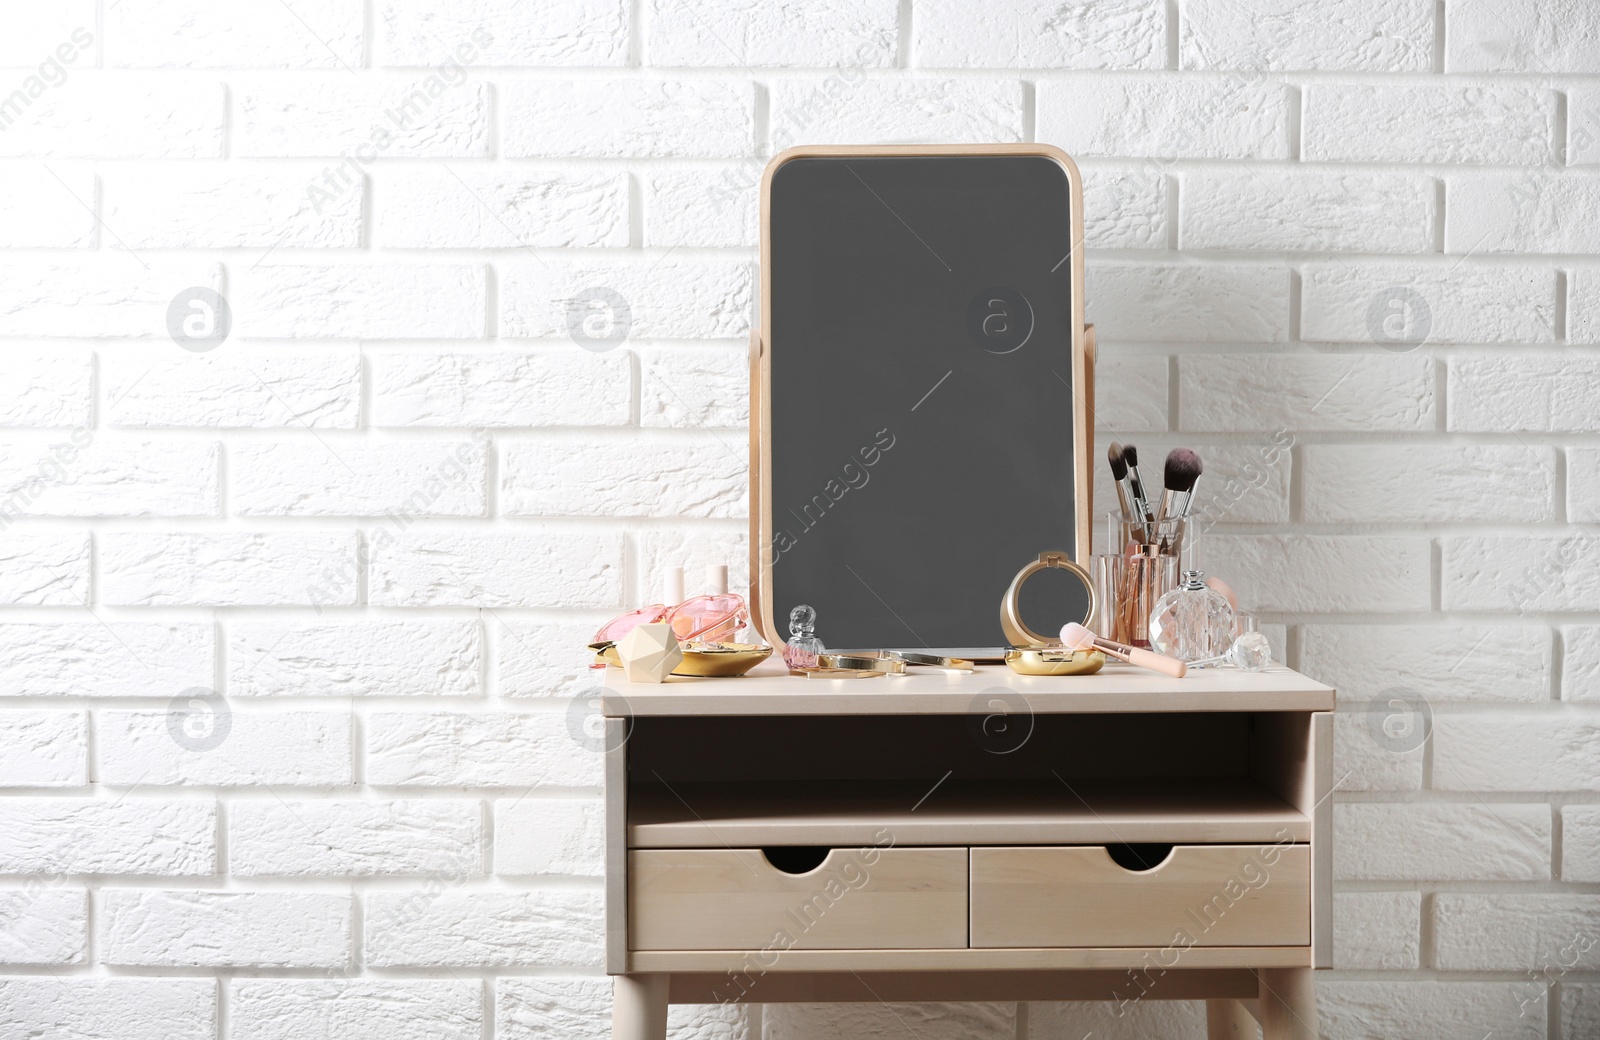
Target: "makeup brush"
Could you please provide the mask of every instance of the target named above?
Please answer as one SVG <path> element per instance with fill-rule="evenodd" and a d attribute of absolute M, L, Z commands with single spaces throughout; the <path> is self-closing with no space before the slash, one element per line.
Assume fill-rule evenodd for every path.
<path fill-rule="evenodd" d="M 1061 641 L 1068 650 L 1098 649 L 1107 655 L 1130 664 L 1159 672 L 1175 678 L 1184 678 L 1188 667 L 1183 662 L 1156 652 L 1119 643 L 1100 637 L 1079 623 L 1073 622 L 1062 627 L 1060 634 Z"/>
<path fill-rule="evenodd" d="M 1123 461 L 1127 469 L 1129 486 L 1133 504 L 1136 513 L 1135 520 L 1147 525 L 1153 523 L 1155 518 L 1150 506 L 1139 471 L 1137 449 L 1135 445 L 1126 445 L 1123 450 Z M 1147 527 L 1144 541 L 1148 542 L 1154 533 Z"/>
<path fill-rule="evenodd" d="M 1175 448 L 1167 456 L 1164 469 L 1164 491 L 1157 520 L 1182 519 L 1188 515 L 1196 482 L 1204 470 L 1199 456 L 1189 448 Z"/>
<path fill-rule="evenodd" d="M 1127 483 L 1128 468 L 1123 459 L 1123 446 L 1118 442 L 1113 442 L 1108 449 L 1107 458 L 1116 489 L 1123 520 L 1131 522 L 1134 518 L 1133 509 L 1129 494 Z"/>

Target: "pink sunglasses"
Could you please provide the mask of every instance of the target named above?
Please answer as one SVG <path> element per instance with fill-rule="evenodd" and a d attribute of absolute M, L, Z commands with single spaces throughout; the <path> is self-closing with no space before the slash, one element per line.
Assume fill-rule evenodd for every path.
<path fill-rule="evenodd" d="M 669 623 L 680 642 L 715 642 L 728 640 L 748 618 L 745 602 L 741 596 L 731 593 L 697 595 L 671 607 L 661 604 L 654 604 L 625 613 L 613 619 L 600 628 L 592 642 L 617 642 L 640 624 Z"/>

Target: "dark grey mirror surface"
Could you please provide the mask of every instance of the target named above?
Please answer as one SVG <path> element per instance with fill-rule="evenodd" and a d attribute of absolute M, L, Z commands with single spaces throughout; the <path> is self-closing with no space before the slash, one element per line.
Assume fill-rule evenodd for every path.
<path fill-rule="evenodd" d="M 804 602 L 817 609 L 817 636 L 831 647 L 998 647 L 1006 644 L 999 622 L 1000 602 L 1015 573 L 1048 548 L 1075 555 L 1074 416 L 1070 183 L 1064 167 L 1046 156 L 801 157 L 776 169 L 770 189 L 769 351 L 773 621 L 783 637 L 791 607 Z M 1042 633 L 1083 617 L 1088 594 L 1064 580 L 1029 583 L 1025 617 Z"/>
<path fill-rule="evenodd" d="M 1034 633 L 1049 640 L 1057 639 L 1061 628 L 1068 620 L 1086 624 L 1092 593 L 1081 575 L 1065 569 L 1048 568 L 1032 574 L 1018 591 L 1018 614 L 1023 624 Z"/>

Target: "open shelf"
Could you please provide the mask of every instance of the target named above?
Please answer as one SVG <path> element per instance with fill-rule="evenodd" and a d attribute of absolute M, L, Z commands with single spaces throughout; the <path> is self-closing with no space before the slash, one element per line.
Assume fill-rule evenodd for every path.
<path fill-rule="evenodd" d="M 864 846 L 881 843 L 888 834 L 896 845 L 1047 845 L 1151 842 L 1196 843 L 1309 842 L 1312 820 L 1261 785 L 1245 777 L 1206 777 L 1171 779 L 1076 779 L 1051 776 L 1043 779 L 931 780 L 710 781 L 634 782 L 629 785 L 628 846 L 635 848 L 745 848 L 778 845 Z"/>

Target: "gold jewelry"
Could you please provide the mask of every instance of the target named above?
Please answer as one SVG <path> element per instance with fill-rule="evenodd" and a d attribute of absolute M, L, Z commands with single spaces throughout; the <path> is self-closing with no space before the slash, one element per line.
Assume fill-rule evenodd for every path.
<path fill-rule="evenodd" d="M 892 650 L 884 652 L 887 656 L 902 661 L 908 665 L 943 668 L 958 671 L 969 672 L 974 670 L 974 664 L 971 660 L 917 652 Z"/>
<path fill-rule="evenodd" d="M 883 672 L 889 674 L 904 673 L 906 668 L 905 662 L 894 657 L 877 654 L 849 654 L 823 653 L 818 655 L 818 666 L 827 669 L 839 669 Z"/>
<path fill-rule="evenodd" d="M 1018 597 L 1023 584 L 1036 573 L 1051 568 L 1067 570 L 1082 582 L 1088 597 L 1088 605 L 1084 619 L 1069 618 L 1064 621 L 1076 620 L 1086 624 L 1096 613 L 1096 595 L 1092 581 L 1086 571 L 1060 551 L 1040 552 L 1038 559 L 1029 563 L 1017 573 L 1006 592 L 1001 604 L 1000 615 L 1002 631 L 1013 647 L 1026 649 L 1061 645 L 1059 638 L 1046 637 L 1031 630 L 1022 620 L 1018 606 Z"/>

